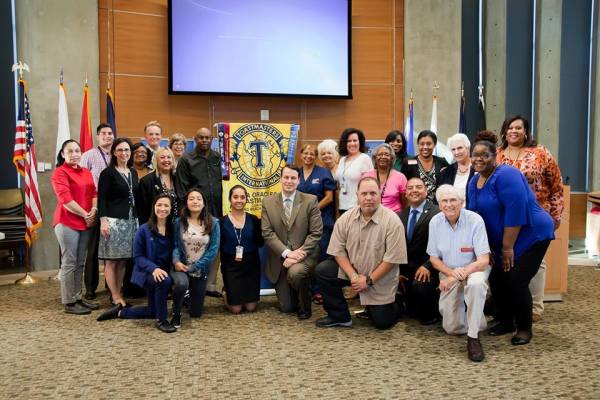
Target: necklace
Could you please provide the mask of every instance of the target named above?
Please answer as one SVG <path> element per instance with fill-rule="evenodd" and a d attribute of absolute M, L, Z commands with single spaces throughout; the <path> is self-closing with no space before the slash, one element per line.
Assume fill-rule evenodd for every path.
<path fill-rule="evenodd" d="M 513 159 L 511 156 L 512 152 L 512 149 L 508 148 L 507 149 L 507 157 L 510 165 L 514 165 L 519 159 L 520 155 L 522 151 L 522 147 L 520 147 L 518 152 L 516 158 Z"/>
<path fill-rule="evenodd" d="M 458 170 L 459 174 L 465 174 L 469 171 L 471 164 L 469 163 L 464 169 L 464 170 L 460 168 L 460 163 L 458 166 Z"/>
<path fill-rule="evenodd" d="M 483 187 L 491 176 L 492 176 L 495 171 L 497 167 L 497 165 L 496 165 L 488 176 L 484 178 L 480 186 L 478 181 L 478 185 L 477 185 L 479 189 L 483 188 Z M 480 179 L 484 176 L 480 174 L 479 180 Z"/>

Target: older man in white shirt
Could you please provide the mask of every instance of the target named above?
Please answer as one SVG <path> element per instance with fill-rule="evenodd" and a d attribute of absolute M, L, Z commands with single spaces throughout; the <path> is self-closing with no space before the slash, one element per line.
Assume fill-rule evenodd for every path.
<path fill-rule="evenodd" d="M 429 239 L 427 249 L 431 263 L 440 273 L 440 291 L 439 310 L 443 319 L 443 329 L 450 334 L 467 334 L 467 343 L 468 357 L 473 361 L 482 361 L 485 356 L 477 333 L 487 327 L 483 311 L 488 287 L 488 279 L 490 272 L 490 249 L 483 219 L 477 214 L 462 207 L 464 200 L 456 188 L 450 185 L 441 185 L 435 195 L 442 212 L 432 217 L 429 228 Z"/>

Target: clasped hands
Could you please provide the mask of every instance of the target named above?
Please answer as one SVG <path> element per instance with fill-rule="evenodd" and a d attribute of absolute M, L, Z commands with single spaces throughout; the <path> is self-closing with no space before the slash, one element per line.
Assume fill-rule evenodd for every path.
<path fill-rule="evenodd" d="M 94 226 L 96 222 L 97 211 L 96 208 L 92 208 L 87 214 L 85 214 L 84 218 L 86 225 L 87 228 Z"/>
<path fill-rule="evenodd" d="M 352 277 L 351 282 L 351 286 L 354 291 L 358 293 L 368 291 L 369 287 L 367 283 L 367 277 L 361 274 L 357 274 Z"/>
<path fill-rule="evenodd" d="M 468 278 L 469 273 L 468 273 L 465 268 L 457 268 L 452 270 L 451 274 L 447 276 L 447 278 L 440 281 L 439 287 L 440 291 L 444 292 L 449 290 L 453 288 L 457 282 L 461 282 Z"/>
<path fill-rule="evenodd" d="M 283 266 L 286 268 L 290 268 L 293 265 L 302 261 L 307 257 L 307 253 L 301 248 L 297 249 L 289 252 L 283 262 Z"/>

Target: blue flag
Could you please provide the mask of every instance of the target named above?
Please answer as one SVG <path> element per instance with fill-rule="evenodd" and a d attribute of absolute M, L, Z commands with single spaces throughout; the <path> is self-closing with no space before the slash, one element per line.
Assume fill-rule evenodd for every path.
<path fill-rule="evenodd" d="M 112 94 L 110 89 L 106 89 L 106 121 L 112 128 L 115 139 L 117 137 L 117 133 L 115 116 L 114 105 Z"/>

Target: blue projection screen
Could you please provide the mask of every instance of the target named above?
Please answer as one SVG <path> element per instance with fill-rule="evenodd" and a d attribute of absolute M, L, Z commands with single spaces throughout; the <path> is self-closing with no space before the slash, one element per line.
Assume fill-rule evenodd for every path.
<path fill-rule="evenodd" d="M 169 0 L 169 94 L 201 93 L 206 94 L 246 94 L 315 96 L 351 98 L 350 29 L 350 0 Z"/>

